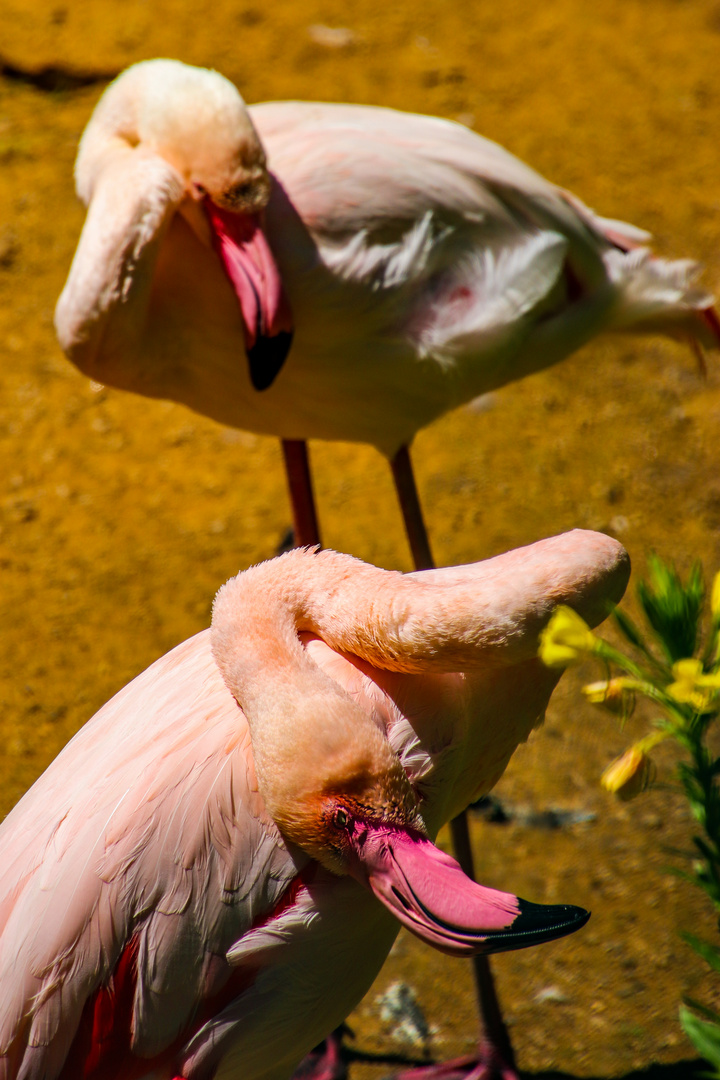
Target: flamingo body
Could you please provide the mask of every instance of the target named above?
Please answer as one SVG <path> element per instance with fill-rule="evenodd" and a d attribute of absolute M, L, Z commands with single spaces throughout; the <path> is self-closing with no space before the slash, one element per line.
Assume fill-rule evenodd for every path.
<path fill-rule="evenodd" d="M 285 1077 L 309 1049 L 342 1020 L 370 985 L 401 925 L 377 888 L 362 888 L 343 862 L 342 847 L 322 850 L 305 818 L 295 820 L 306 790 L 335 793 L 345 807 L 372 802 L 374 789 L 358 796 L 357 760 L 376 752 L 398 770 L 413 806 L 407 845 L 421 863 L 441 825 L 497 780 L 515 748 L 538 722 L 557 677 L 534 660 L 539 631 L 556 603 L 569 602 L 594 623 L 624 591 L 628 560 L 619 543 L 598 534 L 575 532 L 480 564 L 405 576 L 378 570 L 336 554 L 297 551 L 241 575 L 221 593 L 212 626 L 157 661 L 100 710 L 75 737 L 0 826 L 0 1076 L 2 1080 L 135 1078 L 141 1080 Z M 316 685 L 347 703 L 357 730 L 335 739 L 335 713 L 316 709 Z M 485 901 L 507 896 L 468 883 Z M 270 618 L 292 608 L 292 622 Z M 435 855 L 443 874 L 451 860 Z M 296 681 L 295 661 L 307 682 Z"/>
<path fill-rule="evenodd" d="M 225 424 L 291 439 L 323 438 L 370 442 L 390 457 L 428 422 L 464 401 L 561 360 L 603 330 L 658 331 L 716 346 L 719 334 L 709 295 L 693 287 L 694 263 L 656 259 L 645 246 L 649 235 L 623 223 L 604 220 L 498 146 L 453 122 L 379 108 L 294 102 L 260 104 L 242 112 L 238 92 L 227 82 L 228 107 L 249 118 L 271 169 L 272 184 L 263 177 L 264 228 L 292 311 L 293 337 L 289 353 L 258 376 L 246 359 L 247 319 L 241 298 L 197 214 L 198 182 L 193 179 L 192 131 L 213 116 L 213 105 L 188 103 L 174 125 L 162 125 L 163 138 L 117 153 L 117 117 L 159 109 L 145 87 L 164 86 L 169 61 L 149 61 L 128 70 L 105 93 L 83 139 L 77 170 L 79 190 L 89 204 L 88 219 L 55 317 L 59 338 L 69 357 L 94 379 L 147 395 L 174 399 Z M 181 84 L 186 71 L 200 99 L 203 72 L 175 64 L 173 77 Z M 179 166 L 175 142 L 181 141 L 188 160 Z M 248 140 L 247 124 L 238 123 L 237 141 Z M 290 327 L 288 313 L 276 317 L 277 329 Z M 100 152 L 112 131 L 113 149 Z"/>

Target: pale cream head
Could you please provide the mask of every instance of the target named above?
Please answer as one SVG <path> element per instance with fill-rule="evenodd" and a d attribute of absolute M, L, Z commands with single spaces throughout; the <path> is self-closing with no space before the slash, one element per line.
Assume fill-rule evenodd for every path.
<path fill-rule="evenodd" d="M 278 709 L 268 702 L 268 710 L 258 710 L 251 723 L 259 784 L 269 810 L 286 837 L 296 843 L 334 873 L 348 873 L 347 823 L 390 825 L 425 832 L 417 798 L 400 763 L 390 747 L 384 732 L 345 694 L 322 687 Z"/>
<path fill-rule="evenodd" d="M 217 204 L 231 210 L 254 212 L 266 206 L 270 185 L 263 148 L 242 98 L 232 83 L 215 71 L 188 66 L 173 60 L 160 59 L 141 62 L 125 70 L 104 92 L 83 135 L 75 168 L 78 194 L 88 204 L 98 175 L 117 154 L 136 149 L 159 155 L 176 169 L 187 185 L 187 194 L 199 200 L 206 193 Z"/>

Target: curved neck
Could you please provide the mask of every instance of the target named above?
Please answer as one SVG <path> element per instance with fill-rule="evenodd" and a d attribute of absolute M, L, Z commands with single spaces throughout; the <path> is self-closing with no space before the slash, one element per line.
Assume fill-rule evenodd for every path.
<path fill-rule="evenodd" d="M 317 666 L 300 643 L 298 631 L 311 630 L 323 636 L 335 649 L 346 649 L 353 641 L 357 569 L 364 567 L 354 559 L 325 552 L 297 550 L 238 575 L 219 590 L 213 610 L 212 649 L 224 680 L 248 719 L 260 791 L 272 816 L 286 835 L 312 854 L 321 847 L 314 839 L 327 800 L 340 792 L 381 815 L 393 806 L 412 816 L 416 802 L 406 776 L 388 743 L 383 729 L 343 688 Z"/>
<path fill-rule="evenodd" d="M 74 363 L 89 376 L 103 382 L 114 382 L 111 371 L 116 356 L 121 368 L 127 356 L 138 350 L 147 315 L 154 269 L 166 228 L 184 196 L 183 181 L 177 172 L 159 156 L 123 147 L 118 140 L 107 140 L 108 160 L 95 162 L 98 173 L 92 184 L 92 197 L 81 236 L 66 283 L 56 306 L 55 323 L 60 345 Z"/>
<path fill-rule="evenodd" d="M 218 592 L 213 609 L 213 651 L 229 686 L 243 708 L 268 709 L 263 697 L 269 693 L 264 673 L 272 672 L 270 697 L 275 697 L 283 677 L 292 672 L 293 682 L 339 688 L 314 665 L 299 642 L 298 634 L 304 630 L 320 636 L 334 651 L 350 653 L 382 669 L 401 672 L 447 671 L 460 670 L 478 646 L 469 644 L 479 634 L 487 638 L 494 636 L 476 612 L 471 627 L 469 605 L 459 603 L 460 588 L 445 587 L 392 571 L 381 570 L 348 556 L 325 550 L 294 549 L 279 558 L 254 567 L 232 579 Z"/>
<path fill-rule="evenodd" d="M 278 558 L 254 567 L 228 582 L 217 595 L 213 619 L 213 649 L 223 654 L 228 673 L 234 671 L 238 689 L 256 664 L 298 663 L 304 671 L 315 668 L 298 642 L 299 631 L 314 632 L 336 651 L 350 653 L 384 670 L 412 673 L 474 671 L 523 662 L 536 656 L 539 633 L 557 604 L 569 604 L 593 624 L 605 617 L 609 604 L 621 596 L 627 580 L 629 562 L 622 546 L 606 536 L 576 530 L 476 564 L 408 574 L 378 569 L 352 557 L 327 550 L 296 549 Z"/>

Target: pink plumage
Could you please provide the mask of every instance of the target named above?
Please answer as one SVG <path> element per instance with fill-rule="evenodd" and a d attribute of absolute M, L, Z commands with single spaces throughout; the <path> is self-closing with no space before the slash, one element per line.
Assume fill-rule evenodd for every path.
<path fill-rule="evenodd" d="M 55 316 L 59 339 L 70 359 L 95 380 L 150 396 L 170 398 L 232 426 L 293 440 L 320 438 L 369 442 L 391 457 L 429 421 L 476 396 L 562 360 L 602 331 L 659 332 L 713 347 L 719 343 L 711 296 L 693 284 L 698 267 L 689 260 L 666 261 L 651 254 L 648 234 L 626 223 L 603 219 L 496 144 L 453 122 L 380 108 L 304 102 L 266 103 L 246 108 L 236 89 L 220 75 L 167 60 L 141 62 L 122 74 L 102 96 L 83 137 L 76 167 L 77 189 L 88 206 L 88 218 Z M 238 230 L 263 228 L 269 247 L 256 257 L 238 241 L 227 264 L 248 267 L 229 277 L 216 249 L 217 206 L 225 221 L 238 218 Z"/>

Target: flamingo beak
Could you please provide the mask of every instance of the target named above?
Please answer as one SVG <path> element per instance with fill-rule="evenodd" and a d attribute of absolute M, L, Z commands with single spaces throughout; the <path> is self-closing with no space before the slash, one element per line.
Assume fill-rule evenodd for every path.
<path fill-rule="evenodd" d="M 223 209 L 206 196 L 204 206 L 211 228 L 213 243 L 235 292 L 240 307 L 252 386 L 259 391 L 269 388 L 281 370 L 291 347 L 293 332 L 293 320 L 290 305 L 283 288 L 279 271 L 264 233 L 259 213 L 240 213 Z"/>
<path fill-rule="evenodd" d="M 509 894 L 478 885 L 464 874 L 457 862 L 419 834 L 397 828 L 370 826 L 352 835 L 353 854 L 351 874 L 368 887 L 383 904 L 413 933 L 442 952 L 456 956 L 467 956 L 519 949 L 564 936 L 582 927 L 589 918 L 589 912 L 571 905 L 538 905 Z"/>

